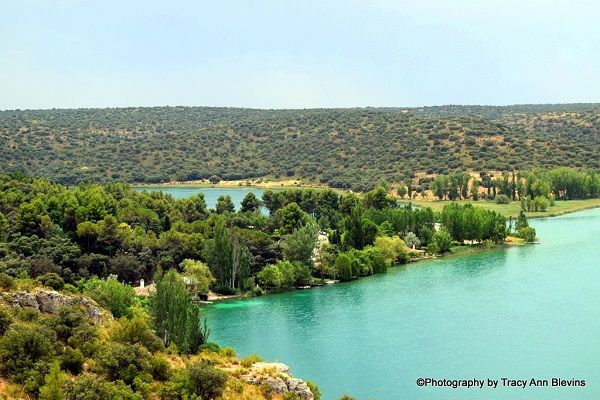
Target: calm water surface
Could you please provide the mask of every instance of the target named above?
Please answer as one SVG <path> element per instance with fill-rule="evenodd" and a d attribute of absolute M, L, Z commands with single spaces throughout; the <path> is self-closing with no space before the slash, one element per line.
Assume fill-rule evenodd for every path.
<path fill-rule="evenodd" d="M 231 196 L 233 202 L 238 212 L 241 205 L 241 202 L 246 195 L 252 191 L 260 200 L 266 189 L 253 187 L 235 187 L 231 188 L 211 187 L 176 187 L 154 186 L 146 186 L 144 187 L 137 187 L 133 190 L 140 191 L 159 191 L 170 194 L 176 199 L 186 198 L 199 193 L 203 193 L 208 207 L 214 209 L 217 202 L 218 197 L 225 195 Z M 270 189 L 276 191 L 279 189 Z"/>
<path fill-rule="evenodd" d="M 537 229 L 543 243 L 470 256 L 435 260 L 392 269 L 388 273 L 348 283 L 248 300 L 229 301 L 208 306 L 205 310 L 212 332 L 211 340 L 235 348 L 241 356 L 256 353 L 268 360 L 286 362 L 296 376 L 317 381 L 326 400 L 348 393 L 363 399 L 598 399 L 600 393 L 600 208 L 530 223 Z M 463 379 L 476 378 L 550 379 L 554 377 L 584 379 L 588 385 L 584 388 L 462 389 L 416 387 L 415 380 L 419 377 Z"/>

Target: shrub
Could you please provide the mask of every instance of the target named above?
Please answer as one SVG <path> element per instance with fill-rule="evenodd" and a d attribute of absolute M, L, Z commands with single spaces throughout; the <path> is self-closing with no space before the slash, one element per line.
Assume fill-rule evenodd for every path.
<path fill-rule="evenodd" d="M 135 293 L 132 287 L 126 284 L 122 284 L 115 279 L 111 278 L 104 280 L 93 278 L 84 283 L 83 293 L 95 300 L 98 304 L 107 309 L 117 318 L 125 316 L 129 318 L 133 315 L 131 307 L 135 297 Z"/>
<path fill-rule="evenodd" d="M 503 194 L 499 194 L 494 197 L 494 201 L 498 204 L 508 204 L 510 203 L 510 199 L 507 195 Z"/>
<path fill-rule="evenodd" d="M 246 357 L 241 360 L 241 365 L 248 368 L 252 366 L 254 363 L 262 361 L 262 360 L 258 355 L 254 354 L 253 354 Z"/>
<path fill-rule="evenodd" d="M 151 355 L 144 347 L 139 344 L 131 345 L 126 345 L 119 343 L 108 342 L 99 351 L 95 358 L 99 370 L 111 381 L 122 380 L 128 384 L 132 384 L 136 376 L 142 372 L 149 372 Z"/>
<path fill-rule="evenodd" d="M 55 290 L 62 290 L 65 285 L 64 281 L 57 273 L 51 272 L 38 277 L 38 280 L 45 286 L 51 288 Z"/>
<path fill-rule="evenodd" d="M 170 364 L 166 360 L 159 356 L 154 356 L 150 361 L 150 373 L 154 379 L 160 381 L 164 381 L 168 380 L 172 373 Z"/>
<path fill-rule="evenodd" d="M 44 319 L 44 324 L 52 329 L 56 332 L 57 338 L 63 342 L 75 348 L 91 343 L 97 336 L 97 331 L 95 326 L 80 307 L 73 306 L 71 307 L 64 307 L 60 309 L 58 315 L 54 316 L 49 316 Z"/>
<path fill-rule="evenodd" d="M 222 395 L 227 379 L 227 374 L 204 362 L 200 362 L 190 366 L 188 369 L 189 377 L 189 382 L 193 393 L 200 395 L 203 400 L 210 400 L 218 398 Z"/>
<path fill-rule="evenodd" d="M 317 384 L 312 381 L 308 380 L 306 383 L 308 387 L 311 391 L 314 397 L 314 400 L 320 400 L 321 398 L 321 393 L 319 388 Z"/>
<path fill-rule="evenodd" d="M 225 347 L 220 349 L 220 354 L 226 357 L 236 357 L 236 353 L 234 349 L 230 347 Z"/>
<path fill-rule="evenodd" d="M 353 279 L 352 263 L 352 259 L 347 253 L 341 253 L 337 258 L 335 262 L 335 268 L 337 277 L 342 281 L 347 281 Z"/>
<path fill-rule="evenodd" d="M 534 228 L 527 226 L 529 227 L 523 227 L 518 230 L 517 235 L 519 237 L 530 243 L 531 242 L 535 241 L 536 235 L 536 231 Z"/>
<path fill-rule="evenodd" d="M 220 349 L 219 345 L 215 343 L 211 342 L 206 342 L 199 347 L 199 351 L 210 352 L 218 353 Z"/>
<path fill-rule="evenodd" d="M 12 324 L 0 339 L 0 374 L 13 380 L 17 383 L 24 383 L 28 378 L 34 367 L 45 364 L 49 366 L 53 360 L 55 355 L 55 351 L 53 337 L 53 333 L 46 328 L 35 327 L 19 324 Z"/>
<path fill-rule="evenodd" d="M 7 291 L 14 289 L 15 285 L 14 278 L 11 276 L 1 271 L 0 276 L 0 289 Z"/>
<path fill-rule="evenodd" d="M 13 323 L 13 319 L 10 313 L 9 314 L 9 310 L 4 307 L 0 306 L 0 336 L 4 334 L 12 323 Z"/>
<path fill-rule="evenodd" d="M 75 375 L 81 373 L 83 365 L 85 358 L 83 354 L 80 349 L 74 349 L 69 346 L 67 346 L 60 357 L 60 367 L 64 370 L 68 371 Z"/>
<path fill-rule="evenodd" d="M 58 362 L 54 362 L 51 367 L 49 373 L 45 378 L 45 385 L 40 388 L 39 400 L 60 400 L 65 399 L 65 389 L 66 379 L 65 374 L 61 372 L 60 367 Z"/>
<path fill-rule="evenodd" d="M 125 344 L 139 344 L 143 346 L 151 352 L 156 352 L 164 347 L 161 340 L 157 337 L 151 329 L 146 318 L 140 315 L 136 315 L 133 319 L 129 320 L 125 318 L 120 319 L 113 328 L 111 335 L 113 341 Z"/>
<path fill-rule="evenodd" d="M 85 374 L 78 377 L 74 382 L 70 382 L 67 389 L 67 400 L 106 400 L 110 399 L 129 400 L 143 400 L 139 394 L 135 394 L 131 389 L 122 382 L 114 383 L 108 382 L 100 376 L 89 374 Z"/>

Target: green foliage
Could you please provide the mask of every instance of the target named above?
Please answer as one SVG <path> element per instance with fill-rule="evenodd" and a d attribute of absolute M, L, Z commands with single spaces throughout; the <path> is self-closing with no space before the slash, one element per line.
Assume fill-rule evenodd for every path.
<path fill-rule="evenodd" d="M 235 211 L 235 207 L 231 198 L 231 196 L 227 195 L 223 195 L 218 198 L 216 204 L 215 211 L 219 214 L 227 213 L 231 213 Z"/>
<path fill-rule="evenodd" d="M 405 242 L 397 236 L 395 235 L 393 236 L 380 236 L 376 238 L 374 246 L 382 255 L 385 259 L 388 264 L 392 265 L 398 262 L 402 263 L 406 262 L 407 258 L 407 250 Z"/>
<path fill-rule="evenodd" d="M 13 318 L 10 313 L 8 309 L 3 306 L 0 306 L 0 336 L 4 334 L 8 328 L 13 322 Z"/>
<path fill-rule="evenodd" d="M 9 291 L 13 289 L 14 289 L 15 285 L 14 278 L 7 274 L 3 272 L 0 272 L 0 289 L 4 291 Z"/>
<path fill-rule="evenodd" d="M 38 280 L 45 286 L 55 290 L 61 290 L 63 289 L 65 284 L 64 281 L 58 274 L 50 272 L 51 273 L 47 273 L 42 276 L 38 277 Z"/>
<path fill-rule="evenodd" d="M 122 380 L 127 384 L 132 384 L 134 380 L 139 374 L 150 371 L 150 366 L 149 361 L 151 357 L 150 353 L 140 344 L 129 345 L 113 342 L 108 342 L 101 348 L 95 356 L 96 365 L 99 371 L 110 381 Z"/>
<path fill-rule="evenodd" d="M 122 382 L 107 382 L 103 377 L 91 374 L 84 374 L 79 376 L 76 380 L 68 385 L 67 394 L 67 400 L 91 400 L 108 399 L 131 400 L 143 400 L 142 396 L 134 393 L 131 389 Z"/>
<path fill-rule="evenodd" d="M 68 371 L 76 375 L 82 372 L 85 357 L 80 349 L 74 349 L 68 345 L 63 351 L 60 357 L 60 366 L 63 370 Z"/>
<path fill-rule="evenodd" d="M 255 354 L 252 354 L 240 360 L 240 364 L 244 367 L 248 368 L 252 366 L 253 364 L 257 362 L 261 362 L 262 360 L 259 356 Z"/>
<path fill-rule="evenodd" d="M 179 265 L 187 276 L 194 279 L 194 292 L 198 294 L 208 295 L 209 287 L 216 281 L 207 265 L 200 261 L 188 259 L 184 259 Z"/>
<path fill-rule="evenodd" d="M 321 393 L 319 388 L 317 384 L 310 380 L 306 381 L 308 387 L 311 391 L 314 396 L 314 400 L 320 400 L 321 398 Z"/>
<path fill-rule="evenodd" d="M 445 174 L 467 170 L 522 170 L 536 165 L 600 168 L 599 159 L 593 155 L 598 146 L 597 119 L 600 107 L 594 104 L 526 105 L 501 107 L 451 106 L 404 109 L 376 109 L 261 110 L 195 107 L 175 108 L 169 107 L 69 110 L 16 110 L 0 112 L 0 139 L 10 144 L 0 155 L 0 164 L 4 173 L 16 169 L 53 178 L 67 185 L 85 181 L 103 182 L 115 180 L 155 183 L 163 181 L 204 179 L 214 183 L 221 180 L 246 179 L 267 176 L 294 176 L 356 191 L 371 190 L 382 177 L 389 182 L 407 181 L 420 171 Z M 90 135 L 90 125 L 101 131 L 103 135 Z M 137 140 L 122 140 L 133 136 Z"/>
<path fill-rule="evenodd" d="M 292 261 L 297 261 L 308 266 L 312 264 L 311 258 L 316 244 L 319 232 L 318 226 L 313 221 L 295 230 L 284 238 L 282 245 L 282 251 L 285 259 Z"/>
<path fill-rule="evenodd" d="M 171 269 L 156 281 L 156 293 L 151 297 L 151 307 L 155 330 L 166 346 L 173 342 L 182 353 L 195 353 L 201 345 L 207 341 L 209 332 L 206 326 L 206 322 L 202 323 L 200 316 L 200 307 L 194 301 L 192 296 L 187 289 L 180 276 Z"/>
<path fill-rule="evenodd" d="M 50 372 L 46 375 L 45 380 L 45 385 L 40 388 L 39 400 L 65 400 L 66 396 L 65 390 L 66 378 L 65 374 L 60 370 L 60 366 L 58 362 L 53 362 L 50 368 Z"/>
<path fill-rule="evenodd" d="M 300 228 L 309 222 L 309 217 L 294 201 L 281 208 L 276 211 L 275 215 L 279 229 L 281 234 L 289 234 L 296 230 Z"/>
<path fill-rule="evenodd" d="M 250 192 L 244 198 L 241 203 L 241 207 L 240 211 L 243 212 L 254 212 L 259 210 L 261 205 L 261 201 L 258 199 L 254 193 Z"/>
<path fill-rule="evenodd" d="M 160 390 L 160 400 L 178 400 L 182 399 L 211 400 L 219 398 L 223 393 L 227 379 L 227 374 L 219 370 L 205 362 L 198 362 L 191 365 L 185 370 L 176 370 L 169 380 Z"/>
<path fill-rule="evenodd" d="M 53 362 L 56 351 L 54 345 L 52 332 L 32 326 L 16 323 L 12 323 L 0 340 L 0 375 L 9 378 L 15 382 L 20 383 L 24 383 L 37 372 L 34 370 L 44 366 L 48 367 Z"/>
<path fill-rule="evenodd" d="M 498 204 L 508 204 L 510 203 L 510 199 L 507 195 L 503 194 L 499 194 L 495 196 L 494 201 Z"/>
<path fill-rule="evenodd" d="M 54 331 L 58 340 L 74 348 L 91 345 L 98 335 L 96 327 L 89 319 L 82 309 L 78 307 L 73 306 L 69 307 L 63 307 L 59 310 L 58 315 L 51 315 L 46 317 L 43 323 Z"/>
<path fill-rule="evenodd" d="M 428 249 L 431 253 L 444 253 L 449 251 L 452 243 L 452 237 L 448 231 L 443 229 L 443 230 L 438 231 L 433 234 L 431 242 Z"/>
<path fill-rule="evenodd" d="M 135 294 L 131 286 L 121 283 L 113 278 L 104 279 L 93 278 L 83 283 L 83 293 L 95 300 L 98 304 L 107 309 L 117 318 L 124 317 L 132 317 L 132 305 L 134 300 Z"/>
<path fill-rule="evenodd" d="M 139 344 L 143 346 L 150 352 L 157 352 L 163 348 L 163 344 L 159 338 L 153 332 L 149 324 L 146 316 L 138 313 L 131 319 L 122 318 L 116 322 L 110 334 L 111 339 L 116 342 L 130 345 Z"/>
<path fill-rule="evenodd" d="M 523 239 L 527 242 L 534 242 L 536 238 L 536 232 L 534 228 L 527 226 L 526 227 L 522 227 L 517 231 L 516 236 L 519 237 Z"/>

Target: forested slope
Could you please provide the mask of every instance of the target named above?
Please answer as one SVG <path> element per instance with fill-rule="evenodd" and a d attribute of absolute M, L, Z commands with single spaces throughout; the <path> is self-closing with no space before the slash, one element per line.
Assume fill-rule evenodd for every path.
<path fill-rule="evenodd" d="M 69 184 L 85 181 L 103 182 L 113 180 L 144 182 L 205 179 L 214 176 L 229 180 L 267 176 L 276 177 L 295 176 L 336 187 L 351 187 L 356 190 L 370 189 L 380 176 L 395 183 L 420 172 L 439 173 L 467 170 L 482 171 L 564 166 L 600 169 L 600 104 L 572 104 L 568 105 L 527 105 L 500 107 L 472 106 L 448 106 L 417 108 L 393 108 L 274 110 L 192 107 L 0 111 L 0 172 L 22 171 Z"/>

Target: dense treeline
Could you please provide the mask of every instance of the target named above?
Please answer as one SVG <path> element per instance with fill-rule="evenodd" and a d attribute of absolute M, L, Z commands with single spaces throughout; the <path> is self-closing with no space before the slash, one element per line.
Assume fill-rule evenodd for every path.
<path fill-rule="evenodd" d="M 477 200 L 485 198 L 501 203 L 506 203 L 517 200 L 521 201 L 522 208 L 526 211 L 545 211 L 556 200 L 572 200 L 598 198 L 600 194 L 600 175 L 591 170 L 580 170 L 564 167 L 548 170 L 518 171 L 504 172 L 499 176 L 494 177 L 490 174 L 482 173 L 477 176 L 471 176 L 465 172 L 437 176 L 421 186 L 414 193 L 415 198 L 418 192 L 423 196 L 428 196 L 425 187 L 430 189 L 431 194 L 442 200 L 455 200 L 468 199 Z M 402 198 L 407 192 L 406 186 L 401 185 L 397 192 Z"/>
<path fill-rule="evenodd" d="M 80 280 L 114 275 L 121 281 L 136 283 L 141 279 L 151 280 L 162 271 L 176 269 L 192 279 L 197 294 L 204 295 L 210 290 L 225 293 L 253 290 L 258 295 L 265 289 L 309 284 L 314 277 L 348 279 L 385 271 L 388 265 L 418 257 L 419 247 L 433 253 L 448 251 L 451 240 L 462 244 L 465 240 L 501 242 L 506 235 L 506 220 L 496 213 L 475 208 L 448 207 L 440 215 L 427 208 L 400 207 L 382 186 L 360 197 L 351 193 L 340 195 L 331 190 L 304 190 L 266 191 L 261 201 L 250 193 L 244 200 L 240 211 L 236 212 L 229 196 L 220 197 L 214 211 L 207 208 L 202 194 L 178 200 L 159 192 L 137 192 L 121 182 L 103 186 L 84 184 L 71 188 L 17 175 L 0 177 L 0 271 L 16 277 L 25 276 L 45 281 L 74 284 Z M 342 255 L 354 265 L 351 274 L 337 259 Z M 267 217 L 258 210 L 263 205 L 271 212 Z"/>
<path fill-rule="evenodd" d="M 371 190 L 381 176 L 392 182 L 409 181 L 418 173 L 445 174 L 464 171 L 506 171 L 567 166 L 600 171 L 600 106 L 596 104 L 575 104 L 499 107 L 453 106 L 400 109 L 392 108 L 289 110 L 269 110 L 181 107 L 57 110 L 17 110 L 0 112 L 0 172 L 21 171 L 43 176 L 64 184 L 117 181 L 157 183 L 162 181 L 208 179 L 212 181 L 268 177 L 277 178 L 294 177 L 358 191 Z"/>

